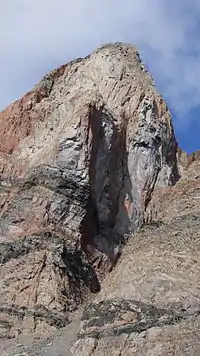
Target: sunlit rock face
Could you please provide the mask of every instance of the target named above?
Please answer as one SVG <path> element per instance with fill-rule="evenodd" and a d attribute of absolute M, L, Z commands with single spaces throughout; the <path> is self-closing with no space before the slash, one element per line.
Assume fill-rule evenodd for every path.
<path fill-rule="evenodd" d="M 163 190 L 174 185 L 179 178 L 177 163 L 177 147 L 169 111 L 163 99 L 157 92 L 152 79 L 140 59 L 137 50 L 129 45 L 119 43 L 104 46 L 85 58 L 73 61 L 50 73 L 29 93 L 6 109 L 0 115 L 0 161 L 1 175 L 0 198 L 1 209 L 0 213 L 1 289 L 1 309 L 6 321 L 3 333 L 14 335 L 17 330 L 44 330 L 65 325 L 70 318 L 71 314 L 90 292 L 95 293 L 100 290 L 99 278 L 112 268 L 121 253 L 121 247 L 127 235 L 136 231 L 143 223 L 151 221 L 157 209 L 157 198 Z"/>

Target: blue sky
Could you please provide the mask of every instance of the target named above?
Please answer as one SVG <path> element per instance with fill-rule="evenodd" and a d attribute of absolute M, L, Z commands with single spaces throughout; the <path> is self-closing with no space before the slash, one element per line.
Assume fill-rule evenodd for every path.
<path fill-rule="evenodd" d="M 156 82 L 157 87 L 166 100 L 172 113 L 177 138 L 181 147 L 190 152 L 200 148 L 200 39 L 200 0 L 72 0 L 36 0 L 32 1 L 24 0 L 0 0 L 0 110 L 21 96 L 40 80 L 43 75 L 50 70 L 62 64 L 75 57 L 85 56 L 97 47 L 107 42 L 120 41 L 128 42 L 137 46 L 146 65 L 151 72 Z"/>

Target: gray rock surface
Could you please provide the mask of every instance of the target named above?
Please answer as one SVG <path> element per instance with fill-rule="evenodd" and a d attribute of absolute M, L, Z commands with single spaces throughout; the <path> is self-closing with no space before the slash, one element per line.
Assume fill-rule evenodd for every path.
<path fill-rule="evenodd" d="M 124 236 L 136 230 L 148 216 L 147 209 L 155 192 L 165 187 L 173 185 L 178 178 L 176 158 L 176 144 L 170 114 L 165 103 L 156 90 L 152 79 L 143 65 L 135 48 L 129 45 L 118 43 L 104 46 L 85 58 L 71 62 L 47 75 L 32 91 L 1 113 L 0 118 L 1 140 L 0 232 L 1 274 L 1 308 L 4 318 L 8 315 L 7 324 L 11 336 L 25 329 L 36 330 L 43 319 L 45 331 L 48 325 L 61 326 L 70 318 L 69 313 L 75 310 L 89 292 L 97 292 L 100 288 L 98 280 L 113 267 L 121 253 Z M 17 322 L 16 318 L 23 320 L 34 315 L 34 322 Z"/>
<path fill-rule="evenodd" d="M 178 149 L 168 108 L 164 101 L 157 91 L 150 75 L 145 68 L 136 49 L 129 45 L 118 43 L 104 46 L 85 58 L 73 61 L 46 75 L 35 88 L 0 114 L 0 336 L 2 340 L 2 353 L 10 355 L 78 355 L 87 356 L 116 355 L 195 355 L 199 353 L 199 230 L 199 155 L 188 156 Z M 74 312 L 89 298 L 83 314 L 74 319 Z"/>
<path fill-rule="evenodd" d="M 199 205 L 197 199 L 195 208 L 191 214 L 185 202 L 185 195 L 179 196 L 179 204 L 182 204 L 182 214 L 171 216 L 171 211 L 175 211 L 176 203 L 176 193 L 180 192 L 174 188 L 174 202 L 170 201 L 170 211 L 165 210 L 165 220 L 158 219 L 140 229 L 129 242 L 124 249 L 123 254 L 115 269 L 108 275 L 102 285 L 101 291 L 85 308 L 77 334 L 79 338 L 71 350 L 73 355 L 95 356 L 150 355 L 156 356 L 171 355 L 175 356 L 190 355 L 198 355 L 200 351 L 200 255 L 200 235 L 199 231 L 200 217 Z M 183 179 L 179 182 L 189 187 L 190 182 Z M 200 186 L 200 179 L 197 185 Z M 198 192 L 196 184 L 196 194 Z"/>

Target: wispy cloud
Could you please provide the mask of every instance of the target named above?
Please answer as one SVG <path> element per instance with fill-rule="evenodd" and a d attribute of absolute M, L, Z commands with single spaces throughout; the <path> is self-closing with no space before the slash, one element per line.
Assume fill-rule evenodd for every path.
<path fill-rule="evenodd" d="M 200 43 L 199 38 L 200 0 L 100 0 L 36 0 L 32 1 L 22 0 L 1 1 L 0 10 L 0 109 L 5 106 L 28 90 L 34 84 L 49 70 L 68 61 L 72 58 L 86 55 L 92 50 L 106 42 L 115 41 L 123 41 L 135 44 L 141 52 L 143 58 L 153 74 L 159 88 L 167 99 L 169 104 L 177 114 L 180 121 L 185 117 L 186 113 L 195 108 L 200 102 Z"/>

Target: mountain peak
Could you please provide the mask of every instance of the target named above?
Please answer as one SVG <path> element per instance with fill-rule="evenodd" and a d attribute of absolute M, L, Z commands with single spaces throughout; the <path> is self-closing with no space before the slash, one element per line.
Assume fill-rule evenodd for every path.
<path fill-rule="evenodd" d="M 0 214 L 2 281 L 1 309 L 7 323 L 11 326 L 8 333 L 10 337 L 21 319 L 20 329 L 23 333 L 30 329 L 34 318 L 34 332 L 43 327 L 46 331 L 63 326 L 89 293 L 97 293 L 101 288 L 100 281 L 115 265 L 120 255 L 127 236 L 131 237 L 140 228 L 145 224 L 156 220 L 162 210 L 162 198 L 167 192 L 172 191 L 180 177 L 180 159 L 177 164 L 177 145 L 170 113 L 166 104 L 157 91 L 152 79 L 142 62 L 135 47 L 121 42 L 102 46 L 85 58 L 72 61 L 49 73 L 29 93 L 6 109 L 0 115 L 0 146 L 1 180 L 0 194 L 1 210 Z M 26 325 L 25 318 L 31 322 Z"/>

